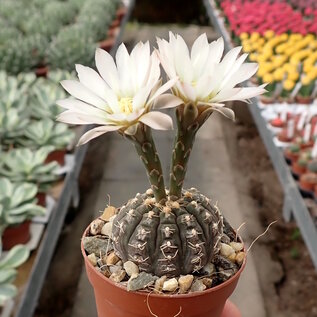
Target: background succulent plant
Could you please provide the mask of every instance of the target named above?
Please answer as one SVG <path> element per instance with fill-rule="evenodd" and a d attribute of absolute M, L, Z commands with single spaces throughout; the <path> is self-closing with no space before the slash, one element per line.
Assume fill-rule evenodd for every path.
<path fill-rule="evenodd" d="M 0 233 L 2 233 L 6 227 L 22 223 L 25 221 L 30 219 L 35 216 L 39 215 L 43 215 L 45 212 L 45 208 L 37 205 L 37 201 L 36 196 L 38 190 L 36 185 L 28 183 L 12 183 L 8 178 L 0 177 Z"/>
<path fill-rule="evenodd" d="M 29 257 L 29 251 L 26 247 L 21 245 L 17 245 L 11 249 L 7 255 L 0 261 L 0 306 L 3 306 L 8 299 L 12 298 L 17 295 L 17 290 L 16 286 L 12 284 L 16 277 L 17 273 L 16 268 L 23 264 Z"/>
<path fill-rule="evenodd" d="M 95 43 L 93 38 L 88 36 L 88 30 L 86 30 L 84 26 L 77 25 L 73 25 L 65 28 L 57 35 L 50 45 L 48 49 L 47 56 L 48 64 L 53 68 L 61 68 L 67 70 L 73 70 L 73 65 L 77 63 L 88 65 L 92 65 L 95 51 L 97 45 Z"/>
<path fill-rule="evenodd" d="M 43 80 L 39 79 L 32 87 L 30 90 L 29 109 L 32 118 L 39 119 L 47 118 L 54 119 L 61 112 L 61 108 L 56 104 L 56 100 L 65 98 L 65 92 L 60 86 L 53 82 L 47 80 Z"/>
<path fill-rule="evenodd" d="M 26 128 L 24 132 L 24 137 L 20 138 L 19 143 L 24 146 L 30 148 L 39 148 L 43 146 L 52 146 L 56 149 L 65 149 L 75 136 L 73 131 L 69 130 L 68 125 L 61 123 L 56 123 L 50 119 L 47 118 L 33 123 Z"/>
<path fill-rule="evenodd" d="M 26 182 L 35 184 L 39 187 L 39 192 L 45 192 L 50 187 L 52 183 L 58 179 L 57 170 L 59 165 L 55 162 L 45 164 L 45 161 L 49 153 L 55 149 L 51 146 L 46 146 L 34 151 L 24 148 L 12 150 L 2 155 L 0 159 L 0 175 L 9 179 L 14 182 Z"/>
<path fill-rule="evenodd" d="M 103 0 L 89 0 L 85 1 L 77 0 L 62 1 L 56 0 L 49 1 L 45 0 L 26 0 L 13 1 L 3 0 L 1 3 L 0 26 L 0 68 L 12 74 L 17 74 L 24 71 L 30 70 L 36 66 L 46 64 L 48 59 L 49 64 L 54 68 L 69 66 L 72 63 L 91 63 L 96 42 L 106 37 L 108 27 L 115 14 L 119 1 Z"/>
<path fill-rule="evenodd" d="M 21 113 L 15 108 L 10 109 L 5 111 L 0 111 L 0 144 L 6 147 L 12 145 L 16 142 L 16 139 L 23 136 L 23 132 L 26 127 L 29 123 L 28 117 L 22 117 Z"/>

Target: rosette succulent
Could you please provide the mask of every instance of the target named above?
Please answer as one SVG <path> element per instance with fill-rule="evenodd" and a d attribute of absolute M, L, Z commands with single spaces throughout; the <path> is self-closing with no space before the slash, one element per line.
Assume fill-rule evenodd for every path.
<path fill-rule="evenodd" d="M 17 245 L 10 250 L 7 255 L 0 260 L 0 307 L 2 307 L 8 299 L 12 298 L 17 295 L 17 288 L 13 283 L 16 277 L 17 273 L 16 268 L 23 264 L 29 257 L 30 252 L 26 247 L 21 245 Z"/>
<path fill-rule="evenodd" d="M 138 43 L 129 55 L 124 45 L 119 46 L 116 56 L 116 64 L 108 53 L 98 49 L 96 53 L 96 64 L 99 74 L 91 69 L 80 65 L 76 67 L 80 82 L 68 81 L 62 82 L 63 87 L 75 98 L 58 101 L 59 105 L 68 109 L 59 116 L 59 120 L 72 124 L 98 124 L 99 126 L 87 132 L 78 143 L 83 144 L 106 132 L 116 131 L 132 141 L 146 169 L 151 186 L 144 194 L 138 194 L 119 209 L 112 223 L 112 233 L 111 237 L 116 255 L 124 262 L 128 260 L 137 264 L 140 270 L 161 276 L 166 275 L 171 277 L 196 272 L 215 259 L 219 252 L 224 229 L 231 234 L 236 235 L 233 230 L 223 217 L 218 207 L 196 189 L 184 190 L 183 185 L 188 161 L 197 131 L 214 111 L 218 111 L 233 119 L 233 111 L 224 107 L 223 101 L 232 100 L 245 100 L 264 92 L 263 87 L 235 88 L 237 84 L 247 79 L 255 73 L 257 66 L 253 64 L 243 64 L 246 56 L 237 57 L 241 48 L 231 50 L 222 60 L 223 48 L 222 38 L 209 44 L 205 35 L 200 36 L 193 45 L 190 58 L 188 47 L 180 36 L 170 35 L 170 43 L 158 39 L 159 47 L 151 56 L 148 43 Z M 176 107 L 176 113 L 178 130 L 173 150 L 169 189 L 165 188 L 160 160 L 151 133 L 151 128 L 164 130 L 173 128 L 171 117 L 156 110 Z M 169 78 L 163 86 L 160 75 L 159 58 Z M 170 88 L 172 93 L 165 93 Z"/>
<path fill-rule="evenodd" d="M 24 132 L 24 137 L 19 139 L 19 143 L 25 147 L 34 148 L 39 148 L 43 146 L 52 146 L 56 149 L 65 149 L 71 142 L 75 136 L 73 131 L 69 130 L 68 126 L 62 123 L 56 123 L 51 120 L 47 118 L 40 121 L 36 121 L 27 127 Z"/>
<path fill-rule="evenodd" d="M 56 104 L 56 100 L 59 99 L 64 98 L 66 95 L 62 88 L 54 82 L 51 82 L 47 80 L 39 80 L 32 86 L 30 93 L 29 106 L 29 110 L 32 117 L 36 119 L 44 119 L 46 118 L 55 119 L 57 115 L 59 115 L 62 109 Z"/>
<path fill-rule="evenodd" d="M 13 183 L 8 179 L 0 176 L 0 233 L 2 233 L 6 227 L 16 225 L 24 222 L 24 221 L 32 219 L 35 216 L 43 215 L 45 212 L 45 208 L 37 205 L 37 201 L 36 196 L 38 190 L 36 185 L 28 183 Z"/>
<path fill-rule="evenodd" d="M 39 192 L 46 191 L 48 187 L 50 187 L 52 183 L 58 179 L 57 171 L 59 166 L 56 162 L 45 164 L 45 161 L 49 153 L 53 151 L 55 147 L 49 146 L 45 146 L 35 151 L 25 148 L 15 149 L 3 154 L 0 159 L 0 175 L 9 179 L 14 182 L 26 182 L 36 184 L 39 188 Z"/>

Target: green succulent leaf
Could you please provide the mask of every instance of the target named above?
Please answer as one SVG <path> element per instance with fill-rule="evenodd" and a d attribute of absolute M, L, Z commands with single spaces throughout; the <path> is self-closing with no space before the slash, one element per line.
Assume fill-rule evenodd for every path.
<path fill-rule="evenodd" d="M 6 256 L 5 258 L 0 261 L 0 270 L 5 269 L 12 268 L 16 268 L 21 265 L 28 259 L 30 252 L 25 246 L 19 245 L 15 245 L 9 252 Z"/>
<path fill-rule="evenodd" d="M 16 296 L 17 294 L 17 289 L 14 285 L 10 284 L 4 284 L 0 285 L 0 306 L 3 306 L 7 300 Z"/>
<path fill-rule="evenodd" d="M 5 269 L 0 269 L 0 285 L 2 284 L 11 283 L 15 280 L 17 273 L 15 269 L 11 268 L 3 268 Z"/>

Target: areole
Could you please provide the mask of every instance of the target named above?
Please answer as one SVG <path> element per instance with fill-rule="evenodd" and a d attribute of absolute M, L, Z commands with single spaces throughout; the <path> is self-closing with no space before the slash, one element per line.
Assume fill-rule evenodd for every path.
<path fill-rule="evenodd" d="M 120 285 L 115 283 L 96 270 L 96 268 L 89 262 L 82 243 L 81 244 L 81 250 L 85 261 L 85 265 L 88 278 L 94 290 L 98 314 L 98 317 L 148 317 L 152 316 L 163 317 L 172 317 L 176 316 L 189 317 L 241 317 L 239 311 L 230 303 L 226 304 L 227 300 L 234 290 L 237 284 L 241 274 L 246 264 L 246 259 L 238 272 L 232 278 L 221 284 L 205 291 L 179 295 L 162 295 L 144 292 L 128 292 L 126 288 Z M 85 230 L 83 237 L 85 237 L 90 227 Z"/>

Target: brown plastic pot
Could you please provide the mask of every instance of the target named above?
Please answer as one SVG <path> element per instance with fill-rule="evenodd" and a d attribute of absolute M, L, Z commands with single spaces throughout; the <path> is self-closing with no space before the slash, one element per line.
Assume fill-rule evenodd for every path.
<path fill-rule="evenodd" d="M 64 149 L 60 150 L 55 150 L 49 153 L 45 161 L 45 163 L 49 163 L 55 161 L 62 166 L 65 164 L 65 158 L 66 150 Z"/>
<path fill-rule="evenodd" d="M 121 7 L 117 10 L 116 15 L 116 17 L 121 21 L 126 14 L 127 12 L 127 8 L 125 7 Z"/>
<path fill-rule="evenodd" d="M 45 67 L 40 67 L 36 68 L 35 73 L 37 77 L 47 77 L 48 69 L 48 67 L 44 66 Z"/>
<path fill-rule="evenodd" d="M 245 266 L 245 261 L 237 273 L 227 281 L 217 286 L 202 292 L 198 292 L 180 295 L 167 295 L 151 294 L 144 292 L 128 292 L 125 287 L 115 283 L 96 270 L 96 269 L 90 262 L 87 257 L 82 243 L 81 249 L 85 262 L 86 271 L 90 282 L 93 287 L 95 295 L 98 317 L 148 317 L 152 315 L 149 310 L 149 306 L 152 312 L 160 317 L 171 317 L 177 315 L 181 310 L 180 317 L 241 317 L 241 315 L 236 307 L 231 303 L 226 304 L 227 300 L 234 290 L 238 282 L 240 276 Z M 86 236 L 87 229 L 83 235 Z"/>
<path fill-rule="evenodd" d="M 296 101 L 301 104 L 311 104 L 313 99 L 311 97 L 307 96 L 302 96 L 298 95 L 297 97 L 296 95 Z"/>
<path fill-rule="evenodd" d="M 294 161 L 292 164 L 291 169 L 293 173 L 299 176 L 305 173 L 306 171 L 306 166 L 302 166 L 298 164 L 298 161 Z"/>
<path fill-rule="evenodd" d="M 109 38 L 116 38 L 119 33 L 120 29 L 119 27 L 116 27 L 108 29 L 107 36 Z"/>
<path fill-rule="evenodd" d="M 294 152 L 290 151 L 287 147 L 284 151 L 284 157 L 290 161 L 292 163 L 296 161 L 297 161 L 297 160 L 299 156 L 299 152 Z"/>
<path fill-rule="evenodd" d="M 313 192 L 314 190 L 315 185 L 317 185 L 317 175 L 314 173 L 310 172 L 301 175 L 299 181 L 299 187 L 303 190 L 309 192 Z"/>
<path fill-rule="evenodd" d="M 99 43 L 99 47 L 104 50 L 108 52 L 110 52 L 111 48 L 114 46 L 115 40 L 114 38 L 109 38 Z"/>
<path fill-rule="evenodd" d="M 46 193 L 44 192 L 38 192 L 36 196 L 37 200 L 37 205 L 44 207 L 46 207 Z"/>
<path fill-rule="evenodd" d="M 2 236 L 2 240 L 3 250 L 9 250 L 14 246 L 18 244 L 23 244 L 27 243 L 30 239 L 31 236 L 30 231 L 30 227 L 31 221 L 28 220 L 18 225 L 14 226 L 7 227 L 4 231 Z"/>

